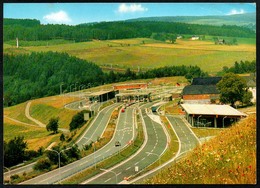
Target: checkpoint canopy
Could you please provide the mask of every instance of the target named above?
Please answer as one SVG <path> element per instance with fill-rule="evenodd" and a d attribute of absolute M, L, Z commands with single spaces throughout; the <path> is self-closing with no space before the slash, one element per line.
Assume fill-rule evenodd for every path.
<path fill-rule="evenodd" d="M 247 115 L 239 111 L 228 105 L 205 104 L 204 104 L 181 104 L 182 109 L 185 111 L 185 117 L 190 124 L 195 127 L 216 127 L 214 128 L 221 127 L 225 127 L 247 116 Z"/>

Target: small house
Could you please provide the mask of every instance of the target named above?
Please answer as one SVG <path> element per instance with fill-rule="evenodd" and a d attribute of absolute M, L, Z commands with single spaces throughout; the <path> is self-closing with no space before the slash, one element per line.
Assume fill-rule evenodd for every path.
<path fill-rule="evenodd" d="M 197 36 L 193 35 L 191 38 L 191 40 L 199 40 L 199 36 Z"/>

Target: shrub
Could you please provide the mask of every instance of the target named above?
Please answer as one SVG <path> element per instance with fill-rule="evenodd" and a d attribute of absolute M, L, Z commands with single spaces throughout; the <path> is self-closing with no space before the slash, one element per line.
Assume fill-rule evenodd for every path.
<path fill-rule="evenodd" d="M 74 130 L 75 129 L 79 128 L 85 124 L 86 122 L 84 119 L 84 113 L 89 113 L 91 118 L 91 114 L 90 111 L 84 110 L 80 112 L 73 116 L 73 117 L 69 126 L 70 126 L 70 131 Z"/>
<path fill-rule="evenodd" d="M 51 160 L 50 162 L 49 158 L 41 158 L 43 159 L 39 159 L 33 168 L 36 170 L 43 170 L 48 169 L 49 170 L 51 166 Z"/>

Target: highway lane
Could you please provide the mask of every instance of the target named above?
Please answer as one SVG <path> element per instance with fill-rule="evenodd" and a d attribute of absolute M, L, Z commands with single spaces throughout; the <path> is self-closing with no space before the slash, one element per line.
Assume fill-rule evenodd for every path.
<path fill-rule="evenodd" d="M 141 107 L 141 112 L 144 122 L 144 130 L 147 134 L 147 141 L 142 149 L 140 150 L 131 158 L 108 170 L 112 170 L 113 171 L 103 173 L 82 183 L 83 184 L 116 184 L 124 180 L 125 177 L 129 177 L 134 175 L 159 159 L 157 158 L 164 152 L 167 145 L 167 139 L 162 127 L 159 123 L 154 122 L 147 114 L 145 108 L 149 108 L 153 103 L 149 103 Z M 136 170 L 138 167 L 138 172 Z"/>
<path fill-rule="evenodd" d="M 106 145 L 92 154 L 72 163 L 60 168 L 60 174 L 58 169 L 55 170 L 22 183 L 23 184 L 52 184 L 57 183 L 60 179 L 64 179 L 81 171 L 88 167 L 93 165 L 98 162 L 112 155 L 113 154 L 117 153 L 120 148 L 121 147 L 115 147 L 115 141 L 119 141 L 121 142 L 121 146 L 122 148 L 126 146 L 128 144 L 129 140 L 133 140 L 134 126 L 134 108 L 128 108 L 124 113 L 120 113 L 119 118 L 117 125 L 116 131 L 111 141 Z M 120 130 L 124 130 L 125 131 L 120 131 Z M 118 105 L 114 106 L 115 107 Z"/>
<path fill-rule="evenodd" d="M 97 141 L 95 139 L 102 134 L 109 120 L 114 109 L 121 105 L 120 103 L 116 103 L 114 104 L 109 106 L 103 109 L 97 116 L 93 121 L 90 126 L 81 137 L 76 144 L 80 147 L 81 149 L 83 144 L 91 143 L 90 139 L 94 139 L 93 140 L 93 141 Z M 27 181 L 20 183 L 23 184 L 38 184 L 53 183 L 59 180 L 60 177 L 56 175 L 60 171 L 57 169 L 52 171 L 36 177 Z M 73 164 L 78 161 L 76 161 L 63 167 L 62 167 L 66 173 L 64 173 L 64 177 L 61 176 L 61 178 L 64 178 L 71 175 L 72 171 L 71 172 L 67 169 L 73 168 Z M 82 161 L 80 163 L 81 168 L 79 169 L 83 169 L 86 165 L 91 165 L 85 161 L 87 161 L 86 159 L 87 157 L 81 159 Z M 88 137 L 89 139 L 83 139 L 84 137 Z M 51 180 L 50 177 L 53 176 Z M 48 180 L 47 182 L 44 180 Z M 83 163 L 84 165 L 81 164 Z"/>
<path fill-rule="evenodd" d="M 83 145 L 88 144 L 92 141 L 91 140 L 95 142 L 97 139 L 97 138 L 101 136 L 105 129 L 115 108 L 119 107 L 122 104 L 120 103 L 115 103 L 101 110 L 100 112 L 92 122 L 88 129 L 85 132 L 77 141 L 76 143 L 79 147 L 81 149 Z"/>
<path fill-rule="evenodd" d="M 76 143 L 79 147 L 81 149 L 83 144 L 91 143 L 90 142 L 90 140 L 84 139 L 82 138 L 85 137 L 89 137 L 87 138 L 94 140 L 92 141 L 96 141 L 96 140 L 99 135 L 100 137 L 103 132 L 107 124 L 114 109 L 120 105 L 119 103 L 116 103 L 103 109 L 92 122 L 88 129 L 86 131 L 83 135 Z M 25 172 L 29 172 L 33 170 L 32 168 L 36 163 L 35 161 L 34 163 L 21 167 L 14 169 L 5 173 L 4 174 L 5 177 L 8 177 L 10 173 L 11 176 L 15 174 L 21 174 Z"/>
<path fill-rule="evenodd" d="M 174 129 L 176 133 L 179 138 L 180 144 L 180 152 L 178 157 L 181 157 L 182 154 L 184 154 L 193 149 L 198 145 L 200 144 L 200 143 L 198 139 L 194 134 L 191 129 L 189 129 L 187 125 L 182 121 L 182 116 L 178 115 L 172 116 L 173 115 L 168 115 L 166 116 L 169 121 Z"/>
<path fill-rule="evenodd" d="M 132 181 L 123 181 L 119 182 L 122 184 L 126 184 L 141 183 L 146 179 L 151 177 L 157 173 L 160 168 L 165 168 L 171 166 L 173 162 L 176 162 L 181 159 L 184 155 L 185 154 L 196 147 L 200 143 L 198 139 L 191 130 L 186 123 L 182 120 L 184 117 L 180 115 L 176 115 L 174 116 L 170 115 L 166 115 L 166 116 L 170 123 L 172 128 L 175 132 L 178 138 L 180 146 L 179 144 L 179 150 L 176 155 L 171 159 L 165 163 L 155 169 L 148 172 L 131 180 Z"/>

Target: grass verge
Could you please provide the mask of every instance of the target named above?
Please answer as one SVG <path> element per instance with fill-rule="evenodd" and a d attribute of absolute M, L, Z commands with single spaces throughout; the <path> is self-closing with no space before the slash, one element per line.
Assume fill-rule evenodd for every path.
<path fill-rule="evenodd" d="M 145 184 L 256 184 L 256 115 L 253 114 L 229 128 L 226 129 L 219 134 L 214 138 L 200 146 L 196 147 L 195 149 L 179 162 L 170 166 L 169 168 L 163 170 L 161 176 L 157 175 L 142 182 Z"/>
<path fill-rule="evenodd" d="M 141 121 L 139 115 L 137 115 L 138 133 L 136 138 L 134 142 L 118 153 L 112 156 L 97 164 L 96 165 L 96 169 L 94 166 L 90 167 L 67 179 L 61 182 L 63 184 L 78 184 L 102 172 L 100 169 L 100 168 L 104 168 L 106 169 L 111 167 L 117 164 L 126 159 L 135 153 L 141 146 L 144 140 L 143 129 L 141 123 Z"/>

